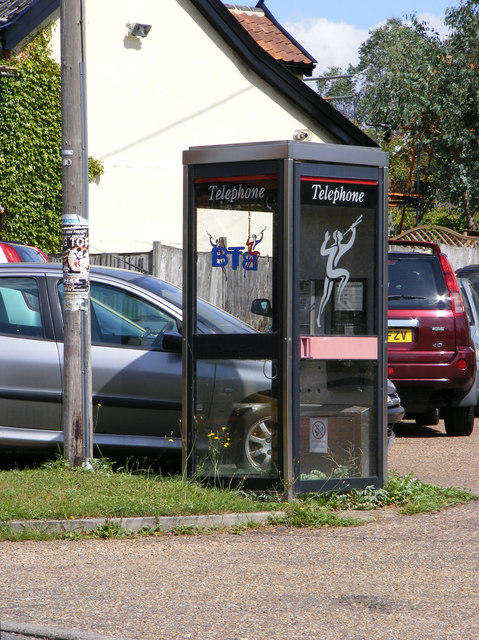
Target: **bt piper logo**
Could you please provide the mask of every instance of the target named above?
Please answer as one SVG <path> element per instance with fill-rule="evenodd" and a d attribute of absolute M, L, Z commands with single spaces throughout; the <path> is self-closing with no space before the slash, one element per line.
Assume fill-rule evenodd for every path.
<path fill-rule="evenodd" d="M 362 213 L 351 225 L 344 233 L 337 229 L 333 231 L 332 238 L 330 232 L 326 230 L 323 242 L 320 249 L 320 254 L 327 258 L 323 291 L 316 322 L 318 327 L 321 327 L 321 318 L 324 310 L 331 296 L 335 282 L 338 283 L 338 298 L 339 300 L 350 278 L 350 273 L 346 268 L 339 266 L 339 262 L 345 253 L 349 251 L 355 243 L 356 237 L 356 228 L 362 221 Z"/>
<path fill-rule="evenodd" d="M 237 270 L 240 264 L 245 271 L 256 271 L 258 268 L 258 260 L 261 254 L 257 247 L 263 239 L 266 227 L 258 234 L 250 233 L 246 242 L 246 246 L 231 246 L 227 247 L 221 244 L 220 238 L 215 240 L 211 234 L 207 231 L 212 249 L 212 267 L 221 267 L 224 272 L 226 265 L 231 264 L 232 270 Z"/>

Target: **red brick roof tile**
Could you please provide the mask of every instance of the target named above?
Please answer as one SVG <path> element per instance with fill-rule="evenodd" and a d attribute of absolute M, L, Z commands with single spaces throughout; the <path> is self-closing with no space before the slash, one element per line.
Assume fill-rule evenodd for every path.
<path fill-rule="evenodd" d="M 283 31 L 277 26 L 267 17 L 262 9 L 257 7 L 250 7 L 238 5 L 226 4 L 226 6 L 232 14 L 256 42 L 276 60 L 288 66 L 309 67 L 314 66 L 315 60 L 307 56 L 290 38 L 285 31 Z"/>

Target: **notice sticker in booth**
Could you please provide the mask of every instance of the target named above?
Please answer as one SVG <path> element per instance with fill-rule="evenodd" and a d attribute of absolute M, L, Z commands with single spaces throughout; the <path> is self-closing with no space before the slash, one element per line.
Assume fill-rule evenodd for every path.
<path fill-rule="evenodd" d="M 310 418 L 310 453 L 328 453 L 328 418 Z"/>

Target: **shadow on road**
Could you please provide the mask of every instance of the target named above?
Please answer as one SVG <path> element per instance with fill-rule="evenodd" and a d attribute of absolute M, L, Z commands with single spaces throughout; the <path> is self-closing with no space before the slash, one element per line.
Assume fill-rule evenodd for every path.
<path fill-rule="evenodd" d="M 419 426 L 413 421 L 403 421 L 394 425 L 394 430 L 395 436 L 399 438 L 403 437 L 416 438 L 432 438 L 447 437 L 447 434 L 443 431 L 439 429 L 439 426 L 435 427 L 431 426 Z"/>
<path fill-rule="evenodd" d="M 110 454 L 106 458 L 116 470 L 126 470 L 133 473 L 148 470 L 154 473 L 165 476 L 181 474 L 181 454 L 177 452 L 161 452 L 156 455 L 123 455 L 112 452 L 106 452 Z M 55 452 L 42 450 L 34 451 L 16 451 L 0 449 L 0 470 L 11 470 L 16 469 L 20 470 L 37 468 L 58 458 L 61 452 Z M 94 457 L 104 457 L 97 450 Z"/>

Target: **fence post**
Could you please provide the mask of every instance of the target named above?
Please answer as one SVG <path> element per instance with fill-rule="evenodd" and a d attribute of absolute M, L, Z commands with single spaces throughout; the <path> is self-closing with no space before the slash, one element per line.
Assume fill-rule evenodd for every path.
<path fill-rule="evenodd" d="M 161 241 L 153 241 L 152 258 L 152 275 L 160 278 L 160 271 L 161 249 Z"/>

